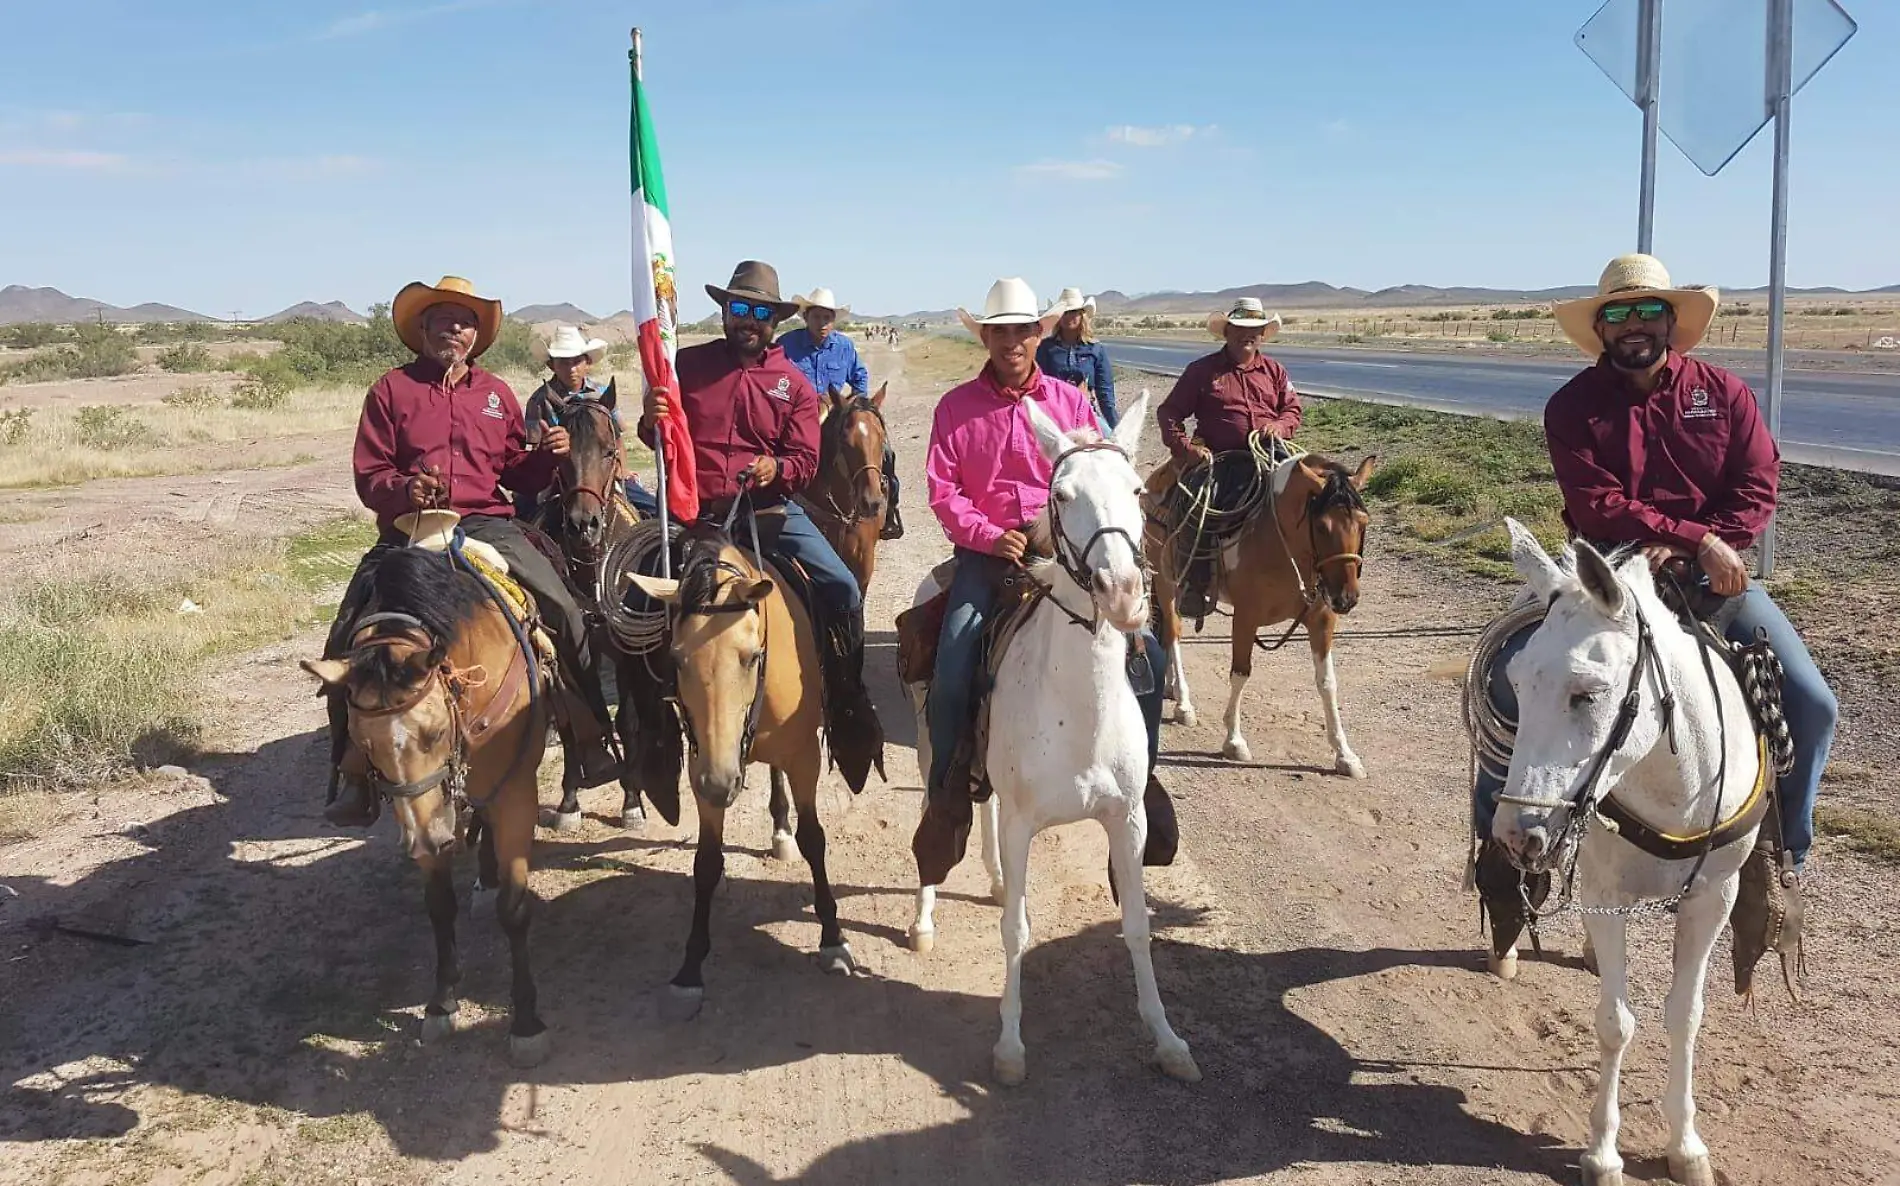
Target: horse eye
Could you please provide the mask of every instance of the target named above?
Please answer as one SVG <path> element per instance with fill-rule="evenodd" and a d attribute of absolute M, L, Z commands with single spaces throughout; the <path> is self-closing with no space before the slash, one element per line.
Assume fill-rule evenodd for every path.
<path fill-rule="evenodd" d="M 1578 710 L 1589 704 L 1595 703 L 1601 699 L 1602 693 L 1597 691 L 1572 694 L 1570 698 L 1570 706 L 1572 710 Z"/>

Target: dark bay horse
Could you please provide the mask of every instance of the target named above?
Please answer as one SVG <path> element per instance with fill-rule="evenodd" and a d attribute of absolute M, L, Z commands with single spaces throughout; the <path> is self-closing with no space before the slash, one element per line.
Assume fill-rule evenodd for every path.
<path fill-rule="evenodd" d="M 509 943 L 514 982 L 509 1050 L 517 1065 L 534 1066 L 548 1053 L 547 1027 L 539 1020 L 528 952 L 530 855 L 538 810 L 536 777 L 548 724 L 546 688 L 534 685 L 547 674 L 524 655 L 509 617 L 490 599 L 481 581 L 438 552 L 393 549 L 375 571 L 371 595 L 344 658 L 301 663 L 329 691 L 343 692 L 350 739 L 368 758 L 370 786 L 389 800 L 408 852 L 424 872 L 424 901 L 436 942 L 435 988 L 426 1005 L 420 1037 L 427 1042 L 453 1033 L 460 973 L 455 932 L 457 906 L 452 867 L 453 851 L 479 829 L 478 862 L 482 883 L 498 887 L 497 916 Z"/>
<path fill-rule="evenodd" d="M 872 395 L 833 392 L 829 397 L 828 413 L 821 427 L 820 455 L 817 475 L 798 499 L 857 580 L 861 592 L 867 590 L 876 566 L 876 547 L 884 527 L 889 505 L 883 467 L 888 432 L 881 410 L 889 386 L 886 382 Z"/>

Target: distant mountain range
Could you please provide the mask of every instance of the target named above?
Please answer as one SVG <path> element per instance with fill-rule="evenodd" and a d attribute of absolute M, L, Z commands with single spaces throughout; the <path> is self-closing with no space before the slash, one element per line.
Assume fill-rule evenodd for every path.
<path fill-rule="evenodd" d="M 307 319 L 358 324 L 367 322 L 368 318 L 354 311 L 339 301 L 320 303 L 304 301 L 259 320 L 264 323 L 276 323 L 299 319 Z"/>
<path fill-rule="evenodd" d="M 214 319 L 192 311 L 168 305 L 148 303 L 128 308 L 117 307 L 92 299 L 71 297 L 56 289 L 9 285 L 0 289 L 0 324 L 27 322 L 75 323 L 102 319 L 115 323 L 141 323 L 175 321 L 209 321 Z"/>
<path fill-rule="evenodd" d="M 576 325 L 593 323 L 604 320 L 569 303 L 533 304 L 506 311 L 506 318 L 528 324 L 554 321 Z"/>

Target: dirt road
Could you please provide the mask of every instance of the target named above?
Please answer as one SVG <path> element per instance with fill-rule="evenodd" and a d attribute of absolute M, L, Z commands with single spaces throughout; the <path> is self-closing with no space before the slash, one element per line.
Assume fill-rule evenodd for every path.
<path fill-rule="evenodd" d="M 944 547 L 921 500 L 921 445 L 942 381 L 903 371 L 903 355 L 872 349 L 906 476 L 911 536 L 887 548 L 868 600 L 874 685 L 891 737 L 890 782 L 854 799 L 832 778 L 820 796 L 842 917 L 865 976 L 845 981 L 820 974 L 806 869 L 770 861 L 763 775 L 734 815 L 703 1014 L 683 1026 L 661 1021 L 655 994 L 676 967 L 691 910 L 691 827 L 630 836 L 600 820 L 539 843 L 534 958 L 555 1054 L 531 1073 L 505 1061 L 506 947 L 489 919 L 464 929 L 468 1031 L 426 1050 L 412 1040 L 433 959 L 417 881 L 385 821 L 367 838 L 323 827 L 319 706 L 295 661 L 318 650 L 313 636 L 242 657 L 218 675 L 231 709 L 221 749 L 180 776 L 102 792 L 88 811 L 0 854 L 0 879 L 16 893 L 0 910 L 0 1183 L 584 1182 L 1047 1183 L 1528 1183 L 1572 1180 L 1595 1076 L 1594 983 L 1577 964 L 1575 928 L 1558 928 L 1558 956 L 1506 986 L 1483 973 L 1474 899 L 1463 893 L 1465 761 L 1453 686 L 1426 673 L 1462 653 L 1459 639 L 1342 643 L 1342 705 L 1369 781 L 1332 777 L 1307 660 L 1297 647 L 1259 661 L 1245 717 L 1256 763 L 1219 760 L 1219 721 L 1165 731 L 1163 776 L 1180 800 L 1183 858 L 1150 878 L 1161 994 L 1207 1077 L 1189 1087 L 1149 1069 L 1130 972 L 1103 876 L 1105 844 L 1091 825 L 1044 835 L 1031 862 L 1032 947 L 1024 974 L 1030 1081 L 1005 1091 L 987 1078 L 1001 974 L 997 911 L 972 860 L 942 895 L 935 952 L 919 958 L 904 948 L 914 874 L 907 841 L 921 806 L 910 719 L 894 679 L 889 622 Z M 1722 987 L 1712 991 L 1699 1077 L 1704 1134 L 1730 1183 L 1900 1182 L 1895 895 L 1880 871 L 1824 847 L 1814 881 L 1811 998 L 1800 1007 L 1767 990 L 1751 1015 Z M 1639 1037 L 1625 1075 L 1624 1147 L 1636 1179 L 1660 1180 L 1662 934 L 1651 925 L 1636 946 Z M 1505 599 L 1388 556 L 1373 560 L 1354 628 L 1480 621 Z M 88 911 L 144 943 L 126 947 L 51 932 L 33 921 Z M 1190 649 L 1192 679 L 1210 709 L 1226 683 L 1214 624 Z M 617 792 L 600 790 L 587 808 L 617 815 Z"/>

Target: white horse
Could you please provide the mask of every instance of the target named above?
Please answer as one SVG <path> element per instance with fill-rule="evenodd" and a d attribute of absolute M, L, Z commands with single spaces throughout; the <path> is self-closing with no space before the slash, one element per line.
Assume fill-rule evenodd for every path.
<path fill-rule="evenodd" d="M 1623 1161 L 1617 1150 L 1619 1072 L 1636 1023 L 1628 1002 L 1626 926 L 1633 907 L 1676 901 L 1673 978 L 1664 1008 L 1671 1056 L 1662 1106 L 1669 1128 L 1667 1155 L 1672 1178 L 1689 1186 L 1714 1186 L 1707 1147 L 1695 1132 L 1692 1087 L 1695 1039 L 1703 1016 L 1707 962 L 1737 896 L 1739 871 L 1754 844 L 1754 826 L 1700 858 L 1666 860 L 1650 855 L 1607 825 L 1596 809 L 1609 794 L 1642 823 L 1671 837 L 1700 837 L 1718 821 L 1734 821 L 1761 794 L 1762 758 L 1741 689 L 1724 662 L 1709 658 L 1657 596 L 1647 559 L 1636 553 L 1615 568 L 1585 543 L 1576 544 L 1573 565 L 1559 566 L 1523 526 L 1509 520 L 1516 569 L 1551 609 L 1508 672 L 1520 703 L 1517 739 L 1492 831 L 1521 869 L 1554 871 L 1560 890 L 1568 860 L 1575 860 L 1575 893 L 1601 981 L 1596 1023 L 1600 1049 L 1600 1080 L 1582 1167 L 1589 1186 L 1623 1183 Z"/>
<path fill-rule="evenodd" d="M 997 834 L 1004 901 L 1001 928 L 1006 965 L 1000 1035 L 993 1052 L 993 1073 L 1003 1084 L 1019 1084 L 1026 1076 L 1026 1053 L 1021 1034 L 1021 964 L 1028 938 L 1027 881 L 1031 841 L 1043 829 L 1093 818 L 1107 831 L 1125 941 L 1133 961 L 1140 1015 L 1155 1041 L 1154 1061 L 1170 1076 L 1194 1082 L 1201 1076 L 1187 1045 L 1168 1024 L 1154 975 L 1142 864 L 1147 831 L 1144 797 L 1148 775 L 1146 730 L 1126 672 L 1127 637 L 1146 627 L 1149 603 L 1139 546 L 1143 524 L 1140 477 L 1132 464 L 1147 402 L 1145 392 L 1124 415 L 1110 440 L 1088 431 L 1066 434 L 1032 401 L 1023 404 L 1039 446 L 1052 465 L 1050 505 L 1030 531 L 1054 551 L 1056 560 L 1032 564 L 1030 574 L 1051 590 L 1019 629 L 1002 661 L 990 703 L 985 767 L 995 792 L 982 812 L 986 864 L 997 871 L 989 834 Z M 915 935 L 929 933 L 930 887 L 921 888 Z"/>

